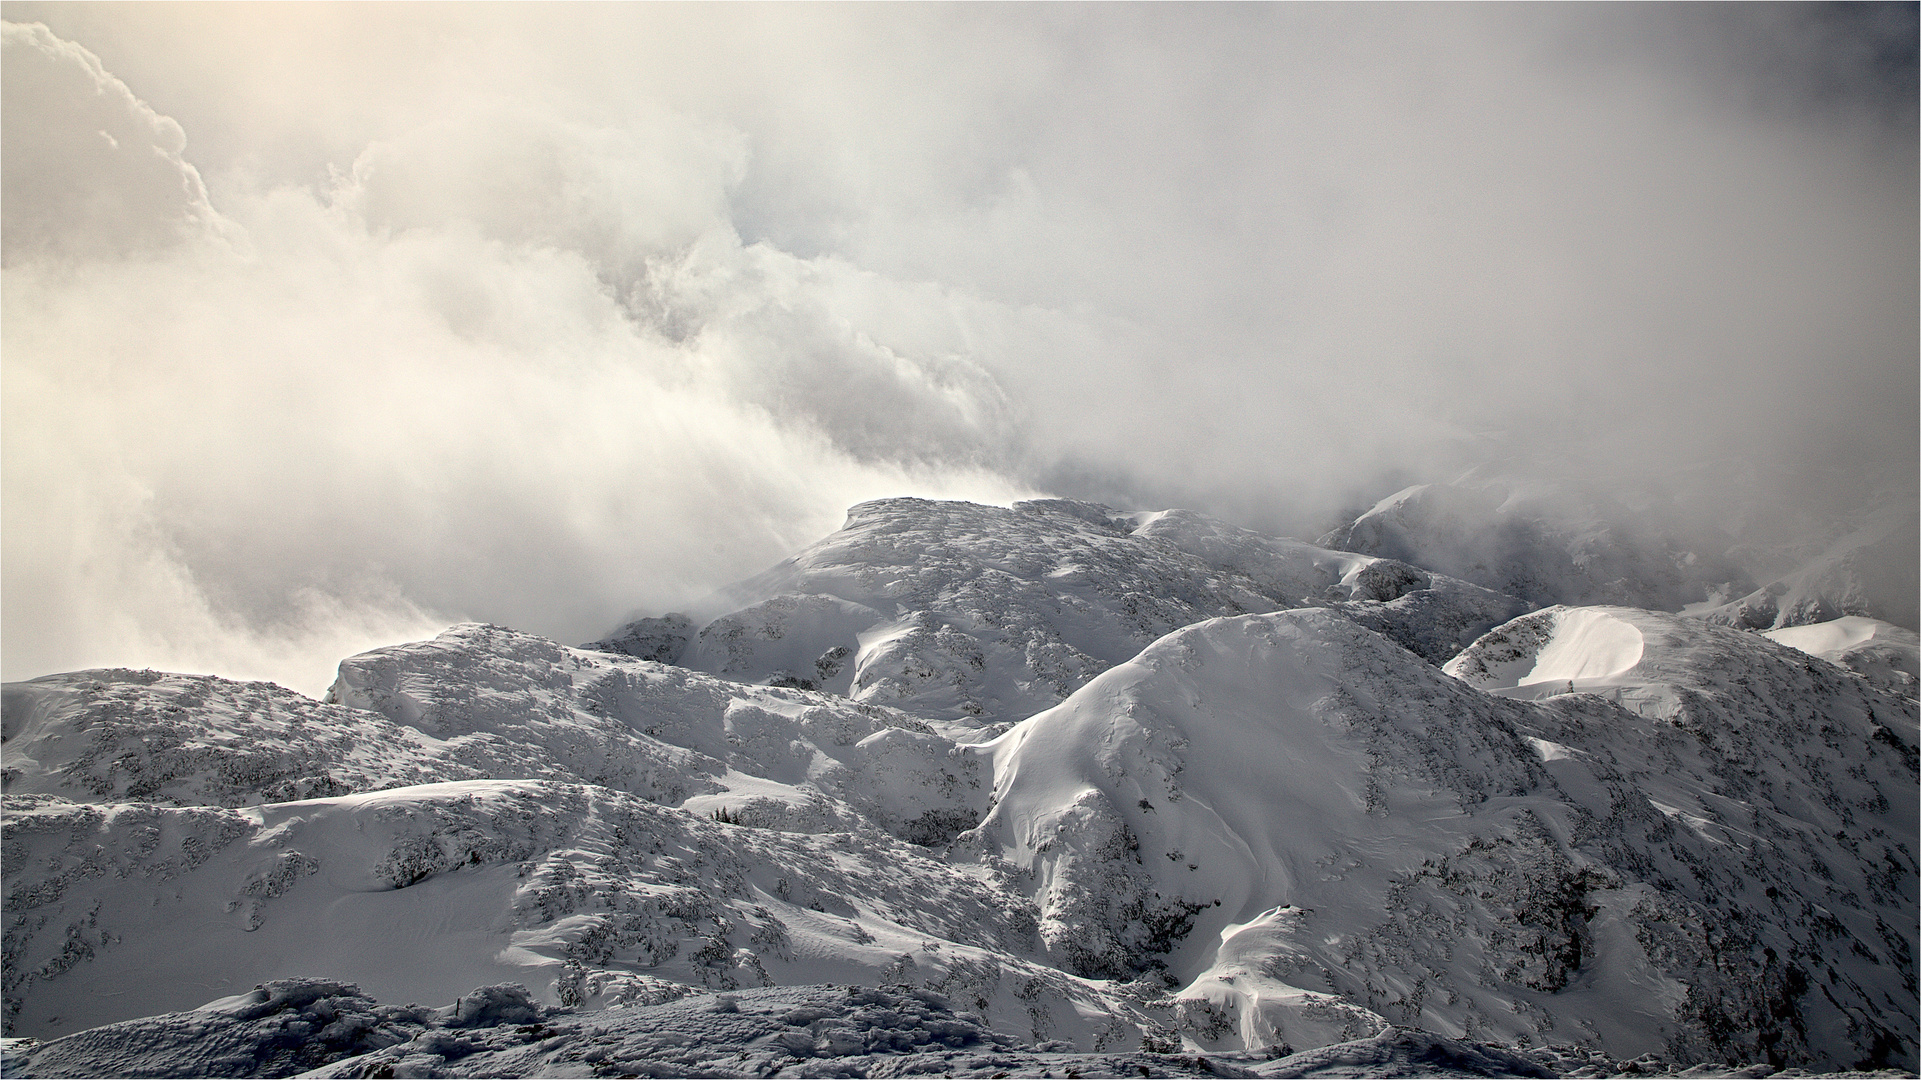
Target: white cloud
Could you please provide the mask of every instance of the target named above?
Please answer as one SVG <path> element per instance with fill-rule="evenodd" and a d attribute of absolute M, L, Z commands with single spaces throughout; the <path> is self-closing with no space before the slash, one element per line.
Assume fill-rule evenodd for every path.
<path fill-rule="evenodd" d="M 1721 34 L 1715 66 L 1691 63 L 1702 24 L 1580 10 L 1262 6 L 1220 8 L 273 6 L 223 8 L 9 4 L 58 30 L 8 26 L 5 101 L 6 677 L 101 662 L 247 670 L 315 688 L 332 651 L 470 616 L 585 640 L 631 612 L 682 604 L 831 530 L 853 500 L 905 492 L 1005 500 L 1033 490 L 1213 510 L 1255 525 L 1307 529 L 1389 476 L 1432 473 L 1495 452 L 1646 486 L 1686 461 L 1730 455 L 1766 468 L 1811 460 L 1912 479 L 1916 440 L 1914 137 L 1830 105 L 1796 110 L 1734 92 L 1758 51 Z"/>
<path fill-rule="evenodd" d="M 5 280 L 8 677 L 82 664 L 134 663 L 272 676 L 312 692 L 328 679 L 315 653 L 420 633 L 453 617 L 486 618 L 582 640 L 638 608 L 682 604 L 833 529 L 848 503 L 905 489 L 1005 500 L 1023 489 L 969 464 L 916 449 L 942 426 L 960 431 L 992 382 L 953 358 L 905 356 L 835 319 L 829 298 L 839 269 L 740 246 L 716 210 L 733 169 L 726 138 L 681 175 L 639 184 L 633 134 L 544 125 L 514 114 L 372 147 L 328 199 L 288 187 L 230 201 L 236 245 L 214 236 L 128 259 L 10 265 Z M 843 426 L 860 398 L 887 400 L 886 418 L 864 434 Z M 671 167 L 692 157 L 684 141 L 658 154 Z M 503 128 L 527 158 L 497 153 Z M 803 342 L 791 360 L 775 339 Z"/>
<path fill-rule="evenodd" d="M 0 239 L 8 265 L 27 254 L 41 257 L 110 255 L 163 248 L 212 225 L 215 219 L 197 170 L 182 158 L 186 138 L 179 124 L 147 107 L 83 48 L 54 36 L 44 26 L 4 24 L 5 69 L 0 97 L 6 141 L 3 167 L 6 198 L 0 209 Z"/>

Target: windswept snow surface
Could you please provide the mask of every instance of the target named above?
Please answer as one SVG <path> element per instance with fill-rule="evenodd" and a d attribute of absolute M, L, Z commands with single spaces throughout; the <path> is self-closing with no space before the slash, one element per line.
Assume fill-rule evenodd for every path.
<path fill-rule="evenodd" d="M 1438 667 L 1473 622 L 1520 602 L 1407 564 L 1262 537 L 1183 512 L 1119 514 L 1078 502 L 991 507 L 896 500 L 856 507 L 847 529 L 763 577 L 720 619 L 648 619 L 587 650 L 481 624 L 348 659 L 324 704 L 263 684 L 148 672 L 84 671 L 5 687 L 5 1015 L 7 1035 L 68 1039 L 10 1054 L 6 1072 L 269 1075 L 324 1065 L 330 1075 L 863 1074 L 1338 1074 L 1480 1075 L 1519 1068 L 1495 1042 L 1557 1071 L 1653 1062 L 1916 1067 L 1917 737 L 1910 636 L 1864 621 L 1795 629 L 1785 640 L 1639 608 L 1550 608 L 1509 618 Z M 471 1003 L 440 1010 L 375 1002 Z"/>
<path fill-rule="evenodd" d="M 1137 1037 L 1123 993 L 1053 971 L 1036 952 L 1032 908 L 980 866 L 951 866 L 928 852 L 872 831 L 815 835 L 729 825 L 603 788 L 535 781 L 467 781 L 236 810 L 76 804 L 34 796 L 13 798 L 5 825 L 9 884 L 9 1033 L 52 1036 L 116 1020 L 195 1007 L 223 989 L 235 992 L 294 972 L 335 971 L 385 1001 L 446 1001 L 477 985 L 511 982 L 533 987 L 544 1003 L 578 1006 L 669 1000 L 697 990 L 818 982 L 901 983 L 939 989 L 1026 1038 L 1067 1037 L 1091 1046 Z"/>

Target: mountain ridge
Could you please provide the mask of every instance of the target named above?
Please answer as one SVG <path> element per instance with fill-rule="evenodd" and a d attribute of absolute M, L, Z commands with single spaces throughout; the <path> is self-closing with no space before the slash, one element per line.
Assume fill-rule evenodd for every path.
<path fill-rule="evenodd" d="M 623 1017 L 708 995 L 831 983 L 935 994 L 997 1037 L 967 1051 L 1029 1064 L 1132 1052 L 1151 1071 L 1170 1048 L 1278 1076 L 1266 1063 L 1400 1060 L 1413 1030 L 1554 1071 L 1597 1060 L 1819 1067 L 1912 1064 L 1917 757 L 1913 637 L 1864 619 L 1755 634 L 1678 612 L 1526 603 L 1408 563 L 1255 534 L 1187 511 L 1131 512 L 1057 500 L 1001 507 L 889 499 L 854 507 L 847 528 L 736 589 L 710 618 L 654 617 L 583 649 L 481 623 L 346 659 L 327 701 L 212 677 L 102 670 L 8 684 L 5 697 L 8 1032 L 45 1037 L 151 1015 L 147 1039 L 195 1022 L 198 985 L 321 979 L 306 999 L 387 1025 L 423 1068 L 463 1070 L 442 1021 L 353 998 L 454 1001 L 478 986 L 518 983 L 540 1024 Z M 824 1063 L 880 1044 L 760 1032 L 742 1051 Z M 536 1067 L 503 1022 L 493 1024 L 491 1070 Z M 405 1056 L 347 1040 L 367 1069 Z"/>

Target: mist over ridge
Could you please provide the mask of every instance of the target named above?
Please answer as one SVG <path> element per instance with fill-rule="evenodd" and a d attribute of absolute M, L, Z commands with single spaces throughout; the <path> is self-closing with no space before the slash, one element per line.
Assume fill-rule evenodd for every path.
<path fill-rule="evenodd" d="M 1813 537 L 1917 487 L 1913 9 L 1559 10 L 1264 8 L 226 8 L 8 3 L 5 71 L 4 503 L 6 678 L 112 663 L 271 678 L 312 693 L 344 654 L 475 618 L 576 642 L 750 575 L 833 530 L 850 504 L 897 493 L 1001 503 L 1044 493 L 1148 510 L 1178 505 L 1309 540 L 1406 484 L 1449 480 L 1476 464 L 1599 492 L 1664 523 L 1776 544 Z"/>

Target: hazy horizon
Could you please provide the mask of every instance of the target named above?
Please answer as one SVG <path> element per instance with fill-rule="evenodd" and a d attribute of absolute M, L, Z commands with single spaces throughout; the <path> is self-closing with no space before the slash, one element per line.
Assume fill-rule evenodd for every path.
<path fill-rule="evenodd" d="M 1912 5 L 469 5 L 4 3 L 3 476 L 5 679 L 106 664 L 269 678 L 314 693 L 345 654 L 476 618 L 577 642 L 752 574 L 836 528 L 850 503 L 894 494 L 1005 501 L 1048 494 L 1152 510 L 1183 505 L 1252 527 L 1309 536 L 1398 487 L 1491 461 L 1661 503 L 1663 514 L 1707 529 L 1749 512 L 1818 522 L 1915 490 L 1920 453 L 1915 10 Z"/>

